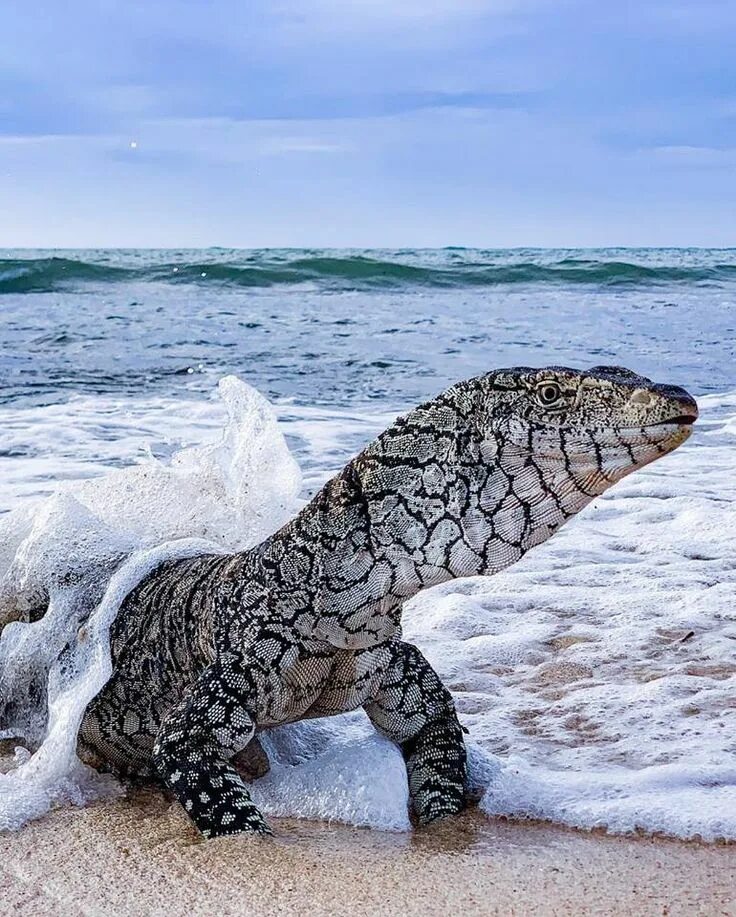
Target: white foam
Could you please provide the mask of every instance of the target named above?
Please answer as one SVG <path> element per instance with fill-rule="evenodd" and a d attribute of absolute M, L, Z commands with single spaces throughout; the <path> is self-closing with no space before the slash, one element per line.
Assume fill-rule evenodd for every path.
<path fill-rule="evenodd" d="M 0 635 L 0 737 L 19 737 L 37 749 L 30 757 L 19 752 L 16 769 L 0 777 L 0 828 L 16 828 L 64 799 L 79 804 L 116 786 L 80 763 L 75 755 L 76 737 L 84 709 L 111 675 L 108 630 L 125 596 L 148 573 L 166 559 L 252 546 L 279 527 L 293 512 L 302 480 L 266 399 L 231 376 L 218 387 L 229 417 L 219 444 L 176 452 L 167 466 L 155 460 L 96 479 L 62 487 L 58 494 L 38 504 L 30 514 L 19 509 L 0 520 L 0 543 L 4 544 L 5 567 L 0 570 L 0 621 L 11 619 Z M 43 617 L 30 623 L 12 618 L 48 607 Z"/>
<path fill-rule="evenodd" d="M 393 831 L 409 830 L 410 826 L 408 811 L 408 786 L 403 759 L 397 747 L 376 733 L 362 711 L 319 721 L 308 721 L 272 730 L 262 740 L 272 767 L 266 776 L 254 782 L 252 789 L 253 798 L 266 814 L 339 821 Z"/>
<path fill-rule="evenodd" d="M 622 482 L 547 543 L 498 576 L 451 582 L 418 596 L 405 609 L 405 637 L 420 646 L 453 692 L 462 722 L 470 728 L 469 755 L 471 782 L 488 814 L 544 818 L 584 828 L 657 831 L 681 837 L 736 838 L 736 406 L 736 393 L 701 399 L 702 417 L 691 440 L 682 449 Z M 167 463 L 153 461 L 81 486 L 69 486 L 28 520 L 21 510 L 0 519 L 0 569 L 13 569 L 14 602 L 33 607 L 51 592 L 55 624 L 9 625 L 0 641 L 0 679 L 17 680 L 19 671 L 44 671 L 59 642 L 80 625 L 63 601 L 79 583 L 59 575 L 74 570 L 93 598 L 101 627 L 89 642 L 104 651 L 104 630 L 122 594 L 152 561 L 157 540 L 202 536 L 218 547 L 240 547 L 259 539 L 295 506 L 299 477 L 267 406 L 251 390 L 230 425 L 230 438 L 214 450 L 201 447 Z M 273 770 L 253 785 L 253 796 L 267 813 L 339 820 L 399 831 L 408 828 L 406 779 L 399 750 L 373 732 L 363 713 L 273 729 L 264 739 Z M 388 418 L 344 414 L 349 438 L 340 432 L 338 412 L 284 407 L 281 415 L 308 450 L 313 485 Z M 32 782 L 24 766 L 51 767 L 37 756 L 22 764 L 22 751 L 8 797 L 15 801 L 30 787 L 13 825 L 61 800 L 80 802 L 110 788 L 70 757 L 68 769 L 46 770 L 47 782 Z M 215 427 L 212 411 L 189 406 L 193 434 L 183 423 L 175 438 L 193 441 Z M 71 684 L 76 701 L 66 695 L 67 741 L 84 703 L 90 684 Z M 149 407 L 165 429 L 177 429 L 173 411 Z M 22 665 L 8 665 L 9 632 Z M 122 556 L 130 558 L 111 582 L 111 572 Z M 94 679 L 104 676 L 104 666 L 95 662 Z M 85 475 L 100 460 L 85 458 Z M 77 543 L 76 557 L 61 549 Z"/>
<path fill-rule="evenodd" d="M 700 840 L 734 839 L 736 803 L 736 764 L 704 768 L 680 763 L 647 767 L 639 771 L 623 766 L 606 770 L 556 770 L 532 766 L 526 761 L 513 758 L 506 761 L 481 802 L 481 808 L 490 815 L 539 818 L 586 829 L 603 828 L 612 833 L 649 832 Z"/>
<path fill-rule="evenodd" d="M 0 404 L 0 426 L 3 474 L 0 478 L 0 514 L 42 496 L 52 495 L 64 481 L 76 482 L 109 474 L 113 470 L 146 463 L 154 456 L 165 466 L 176 452 L 209 443 L 220 434 L 228 416 L 221 398 L 199 398 L 186 391 L 177 398 L 155 395 L 74 395 L 62 403 L 28 407 Z M 303 495 L 311 494 L 332 474 L 343 466 L 346 460 L 392 421 L 398 412 L 384 411 L 367 414 L 347 408 L 310 407 L 287 401 L 274 406 L 281 430 L 304 470 Z M 5 546 L 0 542 L 0 564 Z"/>

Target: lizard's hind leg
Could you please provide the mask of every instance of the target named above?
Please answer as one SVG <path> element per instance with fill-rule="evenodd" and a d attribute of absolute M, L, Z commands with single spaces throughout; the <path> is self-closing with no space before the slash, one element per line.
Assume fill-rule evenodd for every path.
<path fill-rule="evenodd" d="M 411 800 L 420 824 L 462 811 L 466 803 L 466 754 L 462 728 L 458 721 L 452 697 L 419 650 L 410 644 L 395 640 L 391 645 L 391 656 L 379 690 L 373 700 L 364 708 L 376 728 L 399 745 L 406 763 Z"/>
<path fill-rule="evenodd" d="M 155 769 L 175 795 L 202 834 L 207 838 L 244 832 L 263 834 L 271 833 L 262 815 L 251 799 L 245 784 L 230 760 L 247 746 L 255 732 L 254 718 L 245 705 L 249 696 L 254 696 L 255 690 L 246 672 L 238 665 L 222 666 L 215 664 L 203 673 L 183 701 L 168 713 L 157 736 L 153 754 L 153 762 Z"/>

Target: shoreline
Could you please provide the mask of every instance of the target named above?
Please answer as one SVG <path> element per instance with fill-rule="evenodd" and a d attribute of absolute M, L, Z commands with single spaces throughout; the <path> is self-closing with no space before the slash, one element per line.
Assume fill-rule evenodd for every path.
<path fill-rule="evenodd" d="M 16 833 L 0 833 L 0 914 L 71 915 L 297 914 L 324 915 L 434 914 L 495 915 L 611 914 L 616 915 L 736 914 L 736 844 L 705 844 L 664 838 L 587 833 L 534 821 L 514 822 L 490 819 L 473 808 L 461 816 L 412 833 L 395 834 L 339 824 L 286 819 L 271 819 L 277 837 L 264 840 L 239 836 L 203 842 L 180 808 L 153 787 L 135 787 L 122 799 L 101 801 L 84 808 L 62 807 Z"/>

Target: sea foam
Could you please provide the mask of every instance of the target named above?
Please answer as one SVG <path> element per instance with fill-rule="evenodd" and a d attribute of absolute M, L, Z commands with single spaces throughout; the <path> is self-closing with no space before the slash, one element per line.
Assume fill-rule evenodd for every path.
<path fill-rule="evenodd" d="M 629 478 L 595 502 L 557 536 L 496 577 L 453 581 L 417 596 L 404 610 L 405 638 L 419 645 L 453 692 L 461 721 L 467 726 L 471 790 L 489 816 L 531 817 L 615 832 L 644 831 L 709 840 L 736 837 L 736 395 L 702 398 L 702 417 L 691 440 L 682 449 Z M 0 826 L 14 828 L 61 802 L 80 803 L 121 788 L 83 767 L 74 756 L 74 736 L 85 705 L 110 674 L 106 630 L 126 592 L 164 556 L 247 547 L 264 537 L 299 506 L 300 475 L 269 406 L 254 390 L 229 378 L 220 385 L 229 416 L 221 443 L 180 451 L 165 461 L 154 459 L 91 481 L 65 485 L 30 512 L 23 506 L 0 519 L 0 573 L 4 572 L 1 607 L 7 617 L 50 605 L 45 617 L 34 623 L 9 623 L 0 639 L 0 687 L 6 700 L 4 734 L 24 736 L 12 771 L 0 780 Z M 363 712 L 273 729 L 262 738 L 272 764 L 270 774 L 253 783 L 253 797 L 268 814 L 338 820 L 392 830 L 408 829 L 406 778 L 399 750 L 374 732 Z M 322 471 L 332 467 L 336 440 L 328 418 L 316 412 L 298 417 L 299 435 L 331 454 Z M 356 428 L 366 433 L 378 422 L 364 417 Z M 48 673 L 48 716 L 42 702 Z"/>
<path fill-rule="evenodd" d="M 253 389 L 231 376 L 222 380 L 218 389 L 229 415 L 220 443 L 175 452 L 169 464 L 154 460 L 95 479 L 62 486 L 58 492 L 28 511 L 24 506 L 0 519 L 0 626 L 5 625 L 0 638 L 0 738 L 18 739 L 14 769 L 0 777 L 0 829 L 14 829 L 64 800 L 79 804 L 120 789 L 109 777 L 100 777 L 76 758 L 76 737 L 85 708 L 110 677 L 109 628 L 126 594 L 156 566 L 168 559 L 253 546 L 278 528 L 293 512 L 301 483 L 300 471 L 287 447 L 269 403 Z"/>

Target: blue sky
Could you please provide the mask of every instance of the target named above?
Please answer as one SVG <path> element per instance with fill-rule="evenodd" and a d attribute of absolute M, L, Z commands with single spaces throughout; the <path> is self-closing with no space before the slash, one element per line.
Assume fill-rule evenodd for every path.
<path fill-rule="evenodd" d="M 619 0 L 224 0 L 24 0 L 3 0 L 0 64 L 0 246 L 439 246 L 736 245 L 736 4 L 731 0 Z"/>

